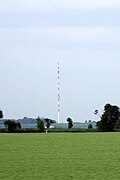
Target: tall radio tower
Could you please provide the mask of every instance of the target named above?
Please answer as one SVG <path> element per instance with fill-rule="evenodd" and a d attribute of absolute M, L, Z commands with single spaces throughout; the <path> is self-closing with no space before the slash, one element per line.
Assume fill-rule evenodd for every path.
<path fill-rule="evenodd" d="M 60 122 L 60 66 L 58 61 L 58 120 L 57 121 L 59 125 Z"/>

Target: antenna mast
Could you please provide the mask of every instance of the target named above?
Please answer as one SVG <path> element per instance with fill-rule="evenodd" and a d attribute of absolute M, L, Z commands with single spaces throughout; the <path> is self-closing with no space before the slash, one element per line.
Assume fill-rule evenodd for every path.
<path fill-rule="evenodd" d="M 58 125 L 60 122 L 60 70 L 59 61 L 58 64 Z"/>

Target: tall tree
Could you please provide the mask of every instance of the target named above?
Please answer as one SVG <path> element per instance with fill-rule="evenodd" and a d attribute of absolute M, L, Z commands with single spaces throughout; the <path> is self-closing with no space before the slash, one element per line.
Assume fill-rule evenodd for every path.
<path fill-rule="evenodd" d="M 98 110 L 95 110 L 94 114 L 99 116 L 101 119 L 101 117 Z"/>
<path fill-rule="evenodd" d="M 37 128 L 38 128 L 40 132 L 44 132 L 45 127 L 44 126 L 44 122 L 40 119 L 39 115 L 38 118 L 36 120 L 37 124 Z"/>
<path fill-rule="evenodd" d="M 73 122 L 71 118 L 69 117 L 68 119 L 67 117 L 68 127 L 70 130 L 73 126 Z"/>
<path fill-rule="evenodd" d="M 46 127 L 49 128 L 50 128 L 51 123 L 50 119 L 46 118 L 45 117 Z"/>
<path fill-rule="evenodd" d="M 100 131 L 106 131 L 104 132 L 113 131 L 116 123 L 120 116 L 119 107 L 114 105 L 108 104 L 107 103 L 104 107 L 104 112 L 102 116 L 101 115 L 101 120 L 97 122 L 97 126 Z"/>
<path fill-rule="evenodd" d="M 3 113 L 1 109 L 0 112 L 0 118 L 3 118 Z"/>

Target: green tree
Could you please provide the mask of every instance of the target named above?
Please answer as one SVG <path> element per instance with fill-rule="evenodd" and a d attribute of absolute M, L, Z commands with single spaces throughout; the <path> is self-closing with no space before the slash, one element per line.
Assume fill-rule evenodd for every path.
<path fill-rule="evenodd" d="M 120 119 L 118 119 L 115 124 L 115 128 L 114 126 L 115 129 L 120 129 Z"/>
<path fill-rule="evenodd" d="M 9 128 L 8 129 L 8 132 L 15 132 L 16 129 L 21 129 L 21 124 L 18 122 L 11 120 L 6 120 L 4 123 L 5 127 Z"/>
<path fill-rule="evenodd" d="M 94 112 L 94 114 L 99 116 L 101 119 L 101 117 L 98 110 L 96 109 Z"/>
<path fill-rule="evenodd" d="M 104 107 L 104 112 L 102 116 L 101 115 L 101 120 L 97 122 L 97 126 L 100 131 L 109 132 L 109 131 L 113 131 L 116 123 L 120 116 L 119 107 L 114 105 L 108 104 L 107 103 Z"/>
<path fill-rule="evenodd" d="M 88 125 L 88 129 L 92 129 L 93 127 L 93 126 L 90 122 Z"/>
<path fill-rule="evenodd" d="M 17 129 L 21 129 L 21 125 L 20 122 L 16 122 L 17 124 Z"/>
<path fill-rule="evenodd" d="M 0 112 L 0 118 L 3 118 L 3 113 L 1 109 Z"/>
<path fill-rule="evenodd" d="M 73 122 L 71 118 L 69 117 L 68 119 L 67 117 L 68 127 L 70 130 L 73 126 Z"/>
<path fill-rule="evenodd" d="M 45 121 L 46 123 L 46 127 L 49 128 L 51 124 L 51 123 L 50 119 L 46 118 Z"/>
<path fill-rule="evenodd" d="M 45 128 L 44 126 L 44 122 L 39 118 L 39 115 L 38 118 L 36 120 L 37 124 L 37 128 L 38 128 L 40 132 L 44 132 Z"/>

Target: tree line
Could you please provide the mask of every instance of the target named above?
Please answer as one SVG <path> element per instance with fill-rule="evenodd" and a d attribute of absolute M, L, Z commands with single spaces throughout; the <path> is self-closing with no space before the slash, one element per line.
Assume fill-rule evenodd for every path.
<path fill-rule="evenodd" d="M 96 127 L 99 130 L 97 131 L 107 132 L 111 132 L 115 130 L 116 129 L 120 129 L 120 110 L 118 106 L 107 103 L 104 107 L 104 111 L 102 115 L 101 116 L 98 110 L 95 110 L 94 114 L 99 116 L 100 120 L 97 122 Z M 18 122 L 11 120 L 6 120 L 4 123 L 5 126 L 8 130 L 8 132 L 15 132 L 15 130 L 20 129 L 21 129 L 21 124 Z M 36 120 L 37 127 L 40 133 L 41 132 L 45 132 L 45 125 L 46 127 L 46 128 L 50 128 L 52 121 L 49 119 L 45 119 L 45 123 L 41 120 L 39 116 L 38 117 Z M 72 118 L 68 117 L 66 121 L 67 121 L 68 125 L 68 129 L 71 129 L 73 126 L 73 122 Z M 3 118 L 3 113 L 1 109 L 0 112 L 0 118 Z M 91 128 L 93 128 L 91 123 L 89 123 L 88 126 L 89 130 Z"/>

